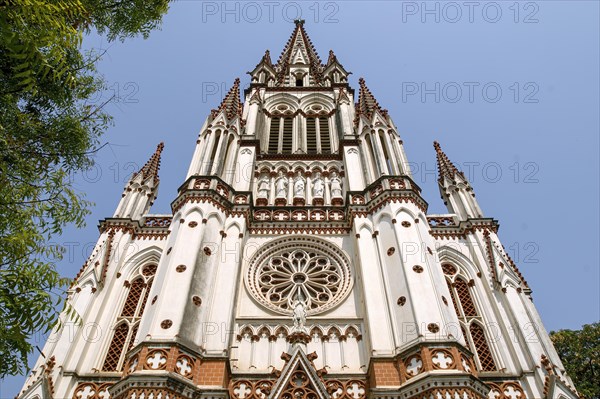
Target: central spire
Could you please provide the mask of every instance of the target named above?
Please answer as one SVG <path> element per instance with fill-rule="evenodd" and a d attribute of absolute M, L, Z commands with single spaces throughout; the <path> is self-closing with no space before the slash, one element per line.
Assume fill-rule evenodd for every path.
<path fill-rule="evenodd" d="M 304 28 L 304 20 L 299 19 L 295 21 L 295 28 L 285 46 L 276 64 L 277 74 L 277 82 L 282 85 L 286 77 L 289 73 L 297 73 L 297 81 L 302 80 L 304 73 L 303 74 L 300 67 L 298 70 L 291 71 L 293 65 L 308 67 L 309 76 L 316 85 L 321 83 L 323 66 L 320 58 L 309 37 Z"/>

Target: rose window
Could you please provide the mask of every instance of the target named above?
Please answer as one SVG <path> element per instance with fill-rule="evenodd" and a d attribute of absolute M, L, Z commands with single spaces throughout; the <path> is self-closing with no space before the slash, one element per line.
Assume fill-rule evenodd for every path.
<path fill-rule="evenodd" d="M 287 238 L 282 240 L 276 240 L 262 249 L 253 259 L 246 281 L 249 290 L 258 301 L 270 309 L 282 314 L 292 314 L 294 307 L 301 302 L 309 315 L 318 313 L 331 308 L 338 304 L 346 297 L 351 287 L 350 269 L 345 256 L 339 249 L 328 243 L 320 240 L 304 238 Z"/>

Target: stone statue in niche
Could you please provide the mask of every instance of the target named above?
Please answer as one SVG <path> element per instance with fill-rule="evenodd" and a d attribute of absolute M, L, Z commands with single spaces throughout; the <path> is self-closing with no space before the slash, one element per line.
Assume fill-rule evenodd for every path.
<path fill-rule="evenodd" d="M 312 192 L 313 197 L 316 198 L 323 198 L 324 192 L 324 182 L 321 176 L 320 172 L 317 172 L 315 177 L 313 181 Z"/>
<path fill-rule="evenodd" d="M 284 175 L 283 171 L 279 171 L 279 173 L 275 183 L 276 183 L 276 197 L 279 198 L 287 198 L 287 194 L 288 180 L 286 176 Z"/>
<path fill-rule="evenodd" d="M 333 172 L 331 176 L 330 183 L 331 194 L 333 198 L 341 198 L 342 196 L 342 182 L 340 178 L 338 176 L 336 172 Z"/>
<path fill-rule="evenodd" d="M 295 303 L 293 312 L 294 332 L 306 332 L 305 326 L 307 314 L 306 310 L 306 306 L 301 300 L 296 300 Z"/>
<path fill-rule="evenodd" d="M 259 180 L 258 185 L 257 191 L 258 195 L 258 198 L 268 198 L 269 190 L 269 179 L 268 177 L 263 175 Z"/>
<path fill-rule="evenodd" d="M 305 187 L 306 183 L 305 179 L 302 175 L 301 172 L 298 172 L 297 175 L 294 180 L 294 197 L 297 198 L 304 198 L 305 196 Z"/>

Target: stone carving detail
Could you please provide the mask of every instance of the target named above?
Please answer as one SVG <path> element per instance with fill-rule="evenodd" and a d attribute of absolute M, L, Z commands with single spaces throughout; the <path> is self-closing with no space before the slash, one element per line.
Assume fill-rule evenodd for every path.
<path fill-rule="evenodd" d="M 279 313 L 293 316 L 299 304 L 303 305 L 306 315 L 316 314 L 331 308 L 341 302 L 349 292 L 352 284 L 348 262 L 342 252 L 330 244 L 323 243 L 319 240 L 298 237 L 294 239 L 277 240 L 281 245 L 268 246 L 255 255 L 245 282 L 256 300 L 268 308 Z"/>
<path fill-rule="evenodd" d="M 167 355 L 165 351 L 161 350 L 154 350 L 149 352 L 146 358 L 145 365 L 147 369 L 158 370 L 166 368 L 167 359 Z"/>
<path fill-rule="evenodd" d="M 294 179 L 294 197 L 296 198 L 300 198 L 304 199 L 305 195 L 305 193 L 306 179 L 302 176 L 300 172 L 299 171 L 297 175 Z"/>
<path fill-rule="evenodd" d="M 287 198 L 287 194 L 288 180 L 286 176 L 284 175 L 282 171 L 280 171 L 278 176 L 275 182 L 276 190 L 276 198 L 280 199 L 284 199 Z"/>
<path fill-rule="evenodd" d="M 415 355 L 410 357 L 405 361 L 405 365 L 407 378 L 410 378 L 415 376 L 422 372 L 423 368 L 423 363 L 420 356 L 419 355 Z"/>
<path fill-rule="evenodd" d="M 432 355 L 432 362 L 435 368 L 440 369 L 447 369 L 454 368 L 454 360 L 450 352 L 445 350 L 436 350 Z"/>
<path fill-rule="evenodd" d="M 333 172 L 331 175 L 330 182 L 331 188 L 331 193 L 332 199 L 337 198 L 342 198 L 342 182 L 337 173 Z"/>
<path fill-rule="evenodd" d="M 171 223 L 172 219 L 171 217 L 147 217 L 145 220 L 144 225 L 147 227 L 169 227 Z"/>
<path fill-rule="evenodd" d="M 230 397 L 234 399 L 266 399 L 269 395 L 272 389 L 273 381 L 267 380 L 260 380 L 256 381 L 246 380 L 237 380 L 232 383 L 229 389 Z"/>
<path fill-rule="evenodd" d="M 522 388 L 518 382 L 514 381 L 509 381 L 504 383 L 498 382 L 495 383 L 491 382 L 487 382 L 491 389 L 488 395 L 488 399 L 527 399 L 525 394 Z"/>
<path fill-rule="evenodd" d="M 346 381 L 334 379 L 332 380 L 327 380 L 325 383 L 326 388 L 332 399 L 362 399 L 366 397 L 366 387 L 364 382 L 360 380 L 348 380 Z"/>
<path fill-rule="evenodd" d="M 114 384 L 110 383 L 105 383 L 81 382 L 76 388 L 73 395 L 72 399 L 110 399 L 110 395 L 108 389 Z"/>
<path fill-rule="evenodd" d="M 294 332 L 307 333 L 306 327 L 305 326 L 307 314 L 305 301 L 299 299 L 295 302 L 293 314 L 294 328 Z M 299 298 L 303 298 L 303 294 L 300 293 Z"/>
<path fill-rule="evenodd" d="M 192 377 L 194 365 L 194 361 L 188 356 L 184 355 L 180 355 L 177 359 L 175 364 L 175 368 L 176 372 L 188 378 Z"/>
<path fill-rule="evenodd" d="M 263 199 L 267 199 L 269 195 L 269 180 L 267 176 L 264 176 L 260 178 L 258 182 L 258 186 L 257 190 L 258 198 Z"/>
<path fill-rule="evenodd" d="M 299 366 L 292 374 L 287 385 L 280 396 L 281 399 L 318 399 L 319 396 L 305 371 Z"/>

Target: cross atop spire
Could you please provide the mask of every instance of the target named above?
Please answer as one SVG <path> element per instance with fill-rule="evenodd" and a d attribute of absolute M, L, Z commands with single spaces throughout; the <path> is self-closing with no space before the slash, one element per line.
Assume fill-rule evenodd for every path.
<path fill-rule="evenodd" d="M 157 147 L 155 151 L 144 166 L 140 170 L 132 176 L 134 177 L 140 174 L 142 175 L 142 180 L 145 181 L 151 178 L 157 183 L 159 181 L 158 172 L 160 167 L 161 155 L 162 151 L 164 147 L 164 143 L 160 142 Z"/>
<path fill-rule="evenodd" d="M 437 162 L 438 168 L 439 180 L 442 180 L 444 176 L 452 179 L 458 174 L 464 177 L 463 173 L 458 170 L 443 151 L 440 145 L 437 141 L 434 141 L 434 147 L 436 151 Z"/>
<path fill-rule="evenodd" d="M 212 115 L 214 117 L 223 111 L 228 119 L 232 119 L 236 115 L 241 117 L 242 109 L 242 105 L 240 101 L 240 92 L 239 88 L 240 84 L 240 79 L 236 77 L 234 84 L 226 95 L 217 109 L 212 110 Z"/>
<path fill-rule="evenodd" d="M 360 77 L 359 82 L 359 94 L 358 103 L 356 104 L 357 112 L 357 118 L 361 115 L 363 115 L 370 119 L 375 111 L 379 111 L 383 116 L 387 115 L 387 110 L 381 108 L 374 96 L 368 88 L 364 79 Z"/>

